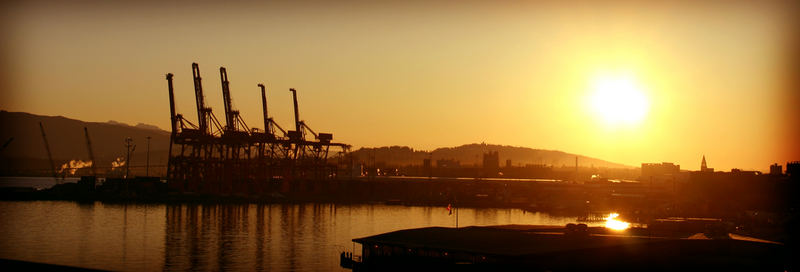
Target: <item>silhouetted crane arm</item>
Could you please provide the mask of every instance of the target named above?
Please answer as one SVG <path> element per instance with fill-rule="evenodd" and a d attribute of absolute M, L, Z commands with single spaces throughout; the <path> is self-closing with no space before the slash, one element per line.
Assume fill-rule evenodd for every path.
<path fill-rule="evenodd" d="M 5 143 L 4 143 L 2 147 L 0 147 L 0 151 L 2 151 L 9 146 L 9 145 L 14 139 L 14 137 L 9 138 Z"/>
<path fill-rule="evenodd" d="M 171 130 L 171 134 L 173 134 L 174 135 L 177 131 L 177 119 L 176 114 L 174 94 L 173 81 L 173 74 L 169 72 L 166 76 L 168 83 L 169 96 L 170 110 Z"/>
<path fill-rule="evenodd" d="M 235 112 L 236 122 L 243 128 L 242 131 L 249 132 L 250 132 L 250 128 L 249 127 L 241 116 L 238 111 Z"/>
<path fill-rule="evenodd" d="M 301 124 L 299 118 L 299 112 L 297 98 L 296 90 L 294 88 L 290 88 L 290 92 L 292 92 L 293 99 L 294 113 L 295 124 L 297 133 L 301 133 Z"/>
<path fill-rule="evenodd" d="M 302 127 L 303 127 L 313 134 L 315 138 L 316 139 L 318 139 L 319 138 L 317 133 L 310 128 L 304 121 L 301 121 L 300 123 Z"/>
<path fill-rule="evenodd" d="M 209 134 L 213 135 L 220 134 L 221 136 L 223 129 L 223 127 L 216 117 L 210 109 L 208 109 L 208 114 L 209 118 L 212 122 L 212 123 L 217 129 L 217 131 L 216 132 L 212 132 Z"/>
<path fill-rule="evenodd" d="M 226 123 L 225 131 L 236 131 L 235 122 L 235 118 L 232 107 L 232 101 L 229 87 L 229 83 L 227 73 L 225 67 L 220 67 L 220 75 L 223 98 L 224 111 Z"/>
<path fill-rule="evenodd" d="M 271 118 L 268 118 L 269 123 L 277 128 L 277 129 L 281 131 L 284 137 L 286 137 L 288 136 L 286 131 Z"/>
<path fill-rule="evenodd" d="M 260 83 L 259 82 L 258 86 L 261 90 L 262 106 L 264 129 L 267 134 L 273 134 L 273 132 L 270 126 L 270 121 L 268 115 L 265 85 Z"/>
<path fill-rule="evenodd" d="M 198 122 L 199 128 L 203 134 L 208 134 L 208 125 L 206 115 L 207 110 L 204 103 L 204 96 L 203 94 L 199 66 L 197 63 L 193 63 L 192 66 L 195 92 L 197 108 L 198 118 Z"/>
<path fill-rule="evenodd" d="M 52 156 L 47 138 L 45 132 L 45 131 L 41 122 L 39 122 L 39 124 L 46 151 L 47 153 L 53 176 L 57 183 L 60 183 L 58 179 L 57 174 Z"/>
<path fill-rule="evenodd" d="M 97 163 L 94 157 L 92 146 L 87 127 L 84 127 L 85 137 L 90 160 L 91 160 L 92 173 L 95 177 L 97 176 L 96 165 Z"/>
<path fill-rule="evenodd" d="M 195 129 L 199 129 L 197 128 L 199 127 L 190 121 L 184 118 L 183 117 L 181 114 L 177 114 L 177 118 L 179 122 L 181 130 L 182 130 L 187 127 L 187 123 L 188 125 L 188 127 Z"/>

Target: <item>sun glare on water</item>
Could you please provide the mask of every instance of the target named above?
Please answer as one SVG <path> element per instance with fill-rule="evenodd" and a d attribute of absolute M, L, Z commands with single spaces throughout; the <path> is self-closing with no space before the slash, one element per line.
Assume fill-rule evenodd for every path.
<path fill-rule="evenodd" d="M 649 101 L 636 82 L 631 76 L 602 76 L 595 79 L 591 84 L 592 92 L 590 98 L 590 106 L 594 114 L 599 117 L 608 125 L 618 125 L 622 124 L 629 125 L 638 124 L 642 122 L 646 116 L 649 109 Z"/>
<path fill-rule="evenodd" d="M 629 228 L 630 227 L 630 223 L 626 222 L 616 219 L 619 215 L 618 213 L 610 213 L 609 216 L 605 218 L 606 220 L 605 227 L 610 229 L 617 230 L 624 230 Z"/>

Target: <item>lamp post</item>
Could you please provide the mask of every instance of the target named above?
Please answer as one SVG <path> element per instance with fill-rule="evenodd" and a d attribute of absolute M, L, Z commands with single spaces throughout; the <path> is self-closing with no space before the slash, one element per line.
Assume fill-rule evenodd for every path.
<path fill-rule="evenodd" d="M 146 176 L 150 177 L 149 176 L 149 163 L 150 145 L 150 141 L 151 137 L 149 136 L 146 137 L 147 142 L 146 163 Z"/>
<path fill-rule="evenodd" d="M 135 145 L 133 144 L 133 140 L 131 137 L 127 137 L 125 140 L 127 152 L 126 166 L 125 177 L 126 180 L 129 176 L 129 172 L 131 160 L 131 154 L 135 149 Z"/>

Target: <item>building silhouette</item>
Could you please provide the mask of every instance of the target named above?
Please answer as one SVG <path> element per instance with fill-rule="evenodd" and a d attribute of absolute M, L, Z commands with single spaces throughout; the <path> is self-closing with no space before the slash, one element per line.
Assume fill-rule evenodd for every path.
<path fill-rule="evenodd" d="M 436 160 L 436 167 L 439 168 L 460 168 L 461 166 L 460 161 L 453 159 L 438 159 L 440 160 Z"/>
<path fill-rule="evenodd" d="M 788 176 L 796 179 L 800 174 L 800 161 L 795 161 L 791 162 L 787 162 L 786 169 L 786 175 Z"/>
<path fill-rule="evenodd" d="M 703 172 L 714 172 L 714 168 L 708 168 L 707 165 L 706 159 L 704 155 L 703 154 L 701 165 L 700 171 Z"/>
<path fill-rule="evenodd" d="M 770 175 L 782 175 L 782 166 L 776 163 L 770 165 Z"/>
<path fill-rule="evenodd" d="M 673 163 L 667 162 L 660 163 L 642 163 L 641 170 L 641 181 L 673 181 L 680 173 L 680 166 Z"/>
<path fill-rule="evenodd" d="M 499 153 L 498 151 L 490 151 L 483 154 L 483 164 L 482 164 L 485 176 L 495 176 L 498 174 L 500 166 Z"/>

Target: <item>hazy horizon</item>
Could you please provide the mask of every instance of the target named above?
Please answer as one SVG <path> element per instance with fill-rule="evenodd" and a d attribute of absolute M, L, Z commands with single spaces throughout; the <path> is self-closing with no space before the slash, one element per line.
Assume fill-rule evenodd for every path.
<path fill-rule="evenodd" d="M 792 17 L 798 5 L 790 1 L 694 3 L 690 1 L 641 3 L 623 1 L 573 4 L 548 1 L 484 3 L 478 2 L 354 2 L 338 3 L 317 2 L 285 3 L 240 1 L 224 4 L 190 1 L 115 3 L 88 0 L 66 3 L 55 1 L 24 1 L 0 3 L 3 26 L 0 31 L 8 41 L 0 46 L 2 79 L 0 109 L 98 122 L 113 120 L 133 125 L 143 123 L 169 129 L 169 111 L 165 73 L 175 73 L 177 111 L 192 121 L 196 119 L 190 66 L 193 61 L 200 64 L 206 100 L 218 118 L 223 115 L 218 67 L 223 66 L 228 70 L 234 106 L 251 127 L 262 127 L 260 93 L 255 84 L 266 83 L 270 114 L 284 128 L 292 123 L 290 87 L 298 90 L 300 117 L 318 132 L 333 132 L 334 140 L 358 147 L 407 146 L 421 150 L 483 142 L 573 153 L 636 167 L 648 162 L 673 162 L 685 169 L 697 170 L 704 154 L 712 167 L 726 171 L 733 168 L 766 170 L 770 164 L 800 160 L 800 138 L 798 81 L 794 76 L 798 64 L 796 23 Z M 628 89 L 640 96 L 624 97 L 623 111 L 609 110 L 601 96 L 606 85 Z"/>

